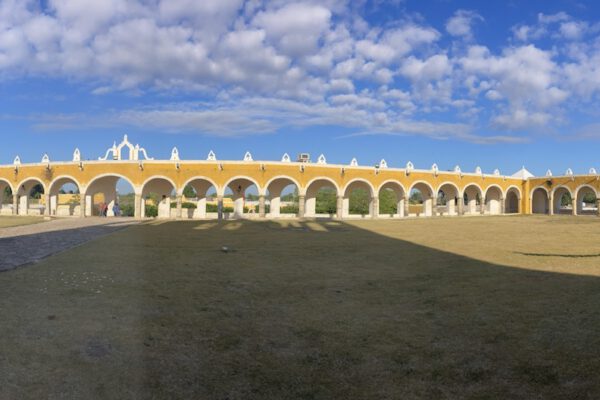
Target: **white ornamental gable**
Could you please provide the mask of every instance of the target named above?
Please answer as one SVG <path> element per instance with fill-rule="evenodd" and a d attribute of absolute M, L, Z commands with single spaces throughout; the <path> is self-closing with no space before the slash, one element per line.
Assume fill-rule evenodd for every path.
<path fill-rule="evenodd" d="M 388 167 L 387 163 L 385 159 L 382 159 L 379 164 L 379 168 L 383 169 L 388 168 Z"/>
<path fill-rule="evenodd" d="M 355 158 L 353 158 L 350 163 L 350 166 L 355 167 L 359 166 L 358 165 L 357 159 Z"/>
<path fill-rule="evenodd" d="M 207 160 L 208 161 L 216 161 L 217 159 L 215 154 L 212 150 L 208 153 Z"/>
<path fill-rule="evenodd" d="M 553 176 L 553 174 L 551 170 L 549 168 L 546 172 L 545 176 L 549 177 Z"/>
<path fill-rule="evenodd" d="M 243 161 L 250 162 L 248 161 L 253 161 L 253 160 L 252 156 L 250 152 L 246 152 L 244 156 Z"/>
<path fill-rule="evenodd" d="M 73 156 L 73 161 L 76 162 L 80 162 L 81 160 L 81 154 L 79 149 L 77 147 L 74 151 Z"/>
<path fill-rule="evenodd" d="M 50 162 L 50 160 L 48 154 L 44 154 L 42 158 L 41 163 L 45 163 L 46 164 Z"/>
<path fill-rule="evenodd" d="M 317 164 L 327 164 L 327 162 L 325 157 L 322 153 L 318 158 L 317 160 Z"/>
<path fill-rule="evenodd" d="M 282 156 L 281 162 L 285 162 L 287 163 L 291 162 L 291 160 L 290 156 L 286 153 Z"/>
<path fill-rule="evenodd" d="M 179 152 L 176 146 L 172 150 L 170 160 L 173 161 L 180 161 Z"/>

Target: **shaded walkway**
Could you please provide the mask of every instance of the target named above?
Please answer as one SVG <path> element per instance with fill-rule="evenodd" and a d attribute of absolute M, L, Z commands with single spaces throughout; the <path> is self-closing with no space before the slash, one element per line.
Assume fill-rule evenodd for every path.
<path fill-rule="evenodd" d="M 113 219 L 99 218 L 93 218 L 81 219 L 57 219 L 42 223 L 4 228 L 0 228 L 0 271 L 11 269 L 26 264 L 38 261 L 48 256 L 65 250 L 131 225 L 137 223 L 134 219 L 126 218 Z"/>

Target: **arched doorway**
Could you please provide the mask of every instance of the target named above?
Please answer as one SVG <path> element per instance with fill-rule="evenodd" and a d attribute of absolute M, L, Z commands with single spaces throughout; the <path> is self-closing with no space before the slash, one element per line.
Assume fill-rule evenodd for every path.
<path fill-rule="evenodd" d="M 46 209 L 45 198 L 45 188 L 42 182 L 37 179 L 33 178 L 25 181 L 20 184 L 17 192 L 18 196 L 18 215 L 43 215 Z"/>
<path fill-rule="evenodd" d="M 326 178 L 318 178 L 309 183 L 306 190 L 306 194 L 305 217 L 334 217 L 337 213 L 337 203 L 338 189 L 334 182 Z"/>
<path fill-rule="evenodd" d="M 193 219 L 218 218 L 217 188 L 215 183 L 207 178 L 202 177 L 198 177 L 190 180 L 184 185 L 182 201 L 182 218 L 187 219 Z"/>
<path fill-rule="evenodd" d="M 174 209 L 176 205 L 176 186 L 172 181 L 164 177 L 153 177 L 146 181 L 142 187 L 141 198 L 144 205 L 141 209 L 141 214 L 142 218 L 147 217 L 155 217 L 163 219 L 174 218 L 176 212 Z"/>
<path fill-rule="evenodd" d="M 531 209 L 533 214 L 549 214 L 549 205 L 548 192 L 544 188 L 538 187 L 532 192 L 531 203 Z"/>
<path fill-rule="evenodd" d="M 362 180 L 355 180 L 346 185 L 344 192 L 344 196 L 342 204 L 342 218 L 357 218 L 372 217 L 374 204 L 373 199 L 374 190 L 370 184 Z"/>
<path fill-rule="evenodd" d="M 502 191 L 499 187 L 495 186 L 491 186 L 487 188 L 485 196 L 485 212 L 491 215 L 497 215 L 502 213 Z"/>
<path fill-rule="evenodd" d="M 233 211 L 233 217 L 237 218 L 248 217 L 259 217 L 259 207 L 260 209 L 259 198 L 260 188 L 254 180 L 246 177 L 236 177 L 231 180 L 225 185 L 224 202 L 224 208 L 228 208 L 232 207 Z M 232 204 L 226 206 L 225 201 L 231 201 Z"/>
<path fill-rule="evenodd" d="M 569 215 L 573 214 L 573 201 L 571 192 L 568 188 L 561 186 L 558 187 L 553 190 L 553 213 L 557 215 L 563 214 L 565 215 Z"/>
<path fill-rule="evenodd" d="M 79 186 L 77 182 L 74 178 L 65 176 L 57 178 L 51 183 L 49 188 L 50 204 L 50 215 L 55 216 L 81 216 L 81 195 Z"/>
<path fill-rule="evenodd" d="M 418 182 L 413 184 L 413 185 L 409 191 L 409 195 L 408 214 L 418 216 L 432 216 L 433 212 L 434 192 L 433 188 L 424 182 Z"/>
<path fill-rule="evenodd" d="M 378 191 L 379 205 L 379 217 L 386 217 L 391 218 L 404 217 L 405 190 L 399 182 L 389 181 L 383 184 Z"/>
<path fill-rule="evenodd" d="M 448 215 L 453 216 L 458 214 L 458 210 L 459 190 L 454 184 L 450 183 L 443 183 L 438 189 L 436 199 L 436 214 L 443 215 Z"/>
<path fill-rule="evenodd" d="M 576 197 L 576 211 L 577 215 L 597 215 L 598 211 L 597 204 L 597 194 L 596 190 L 592 187 L 586 185 L 581 187 L 577 190 Z"/>
<path fill-rule="evenodd" d="M 469 214 L 473 215 L 480 214 L 483 208 L 482 205 L 482 200 L 483 194 L 479 186 L 472 184 L 465 187 L 463 197 L 464 210 L 465 214 Z"/>
<path fill-rule="evenodd" d="M 9 182 L 4 180 L 0 179 L 0 215 L 11 215 L 14 213 L 13 208 L 13 195 L 12 188 Z"/>
<path fill-rule="evenodd" d="M 299 210 L 299 186 L 294 180 L 288 177 L 277 177 L 267 183 L 265 196 L 267 204 L 265 205 L 268 218 L 293 217 L 298 216 Z"/>
<path fill-rule="evenodd" d="M 505 213 L 510 214 L 519 213 L 520 205 L 520 197 L 519 193 L 515 187 L 508 189 L 505 200 Z"/>
<path fill-rule="evenodd" d="M 94 179 L 87 187 L 85 193 L 85 208 L 84 212 L 86 216 L 103 216 L 103 207 L 106 211 L 106 217 L 115 217 L 115 210 L 117 205 L 121 216 L 133 216 L 135 211 L 135 199 L 134 188 L 130 181 L 119 175 L 104 175 Z"/>

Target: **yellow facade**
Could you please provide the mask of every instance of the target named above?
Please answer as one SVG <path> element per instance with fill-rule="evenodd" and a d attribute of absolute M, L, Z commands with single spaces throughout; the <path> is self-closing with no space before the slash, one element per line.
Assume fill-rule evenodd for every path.
<path fill-rule="evenodd" d="M 481 199 L 485 200 L 490 190 L 498 190 L 503 201 L 511 190 L 518 198 L 518 213 L 532 213 L 531 197 L 533 189 L 540 187 L 551 190 L 558 186 L 567 187 L 573 194 L 584 185 L 591 187 L 597 194 L 600 189 L 600 181 L 596 175 L 523 179 L 505 176 L 463 173 L 431 170 L 413 170 L 310 163 L 249 161 L 245 162 L 223 161 L 86 161 L 82 162 L 59 162 L 48 164 L 25 164 L 18 166 L 0 166 L 0 185 L 9 186 L 16 195 L 33 183 L 41 183 L 47 196 L 55 194 L 66 181 L 78 186 L 83 199 L 91 185 L 103 177 L 121 178 L 131 183 L 136 194 L 141 196 L 147 186 L 158 180 L 166 182 L 180 197 L 186 184 L 196 180 L 202 180 L 215 188 L 221 199 L 227 187 L 234 191 L 239 187 L 255 183 L 261 196 L 271 192 L 273 183 L 285 181 L 296 184 L 300 195 L 307 196 L 309 188 L 313 182 L 330 183 L 342 198 L 348 196 L 347 189 L 350 184 L 362 186 L 370 191 L 372 198 L 377 198 L 383 186 L 395 187 L 406 196 L 415 186 L 430 191 L 433 198 L 442 187 L 454 188 L 457 198 L 462 198 L 467 188 L 476 192 Z"/>

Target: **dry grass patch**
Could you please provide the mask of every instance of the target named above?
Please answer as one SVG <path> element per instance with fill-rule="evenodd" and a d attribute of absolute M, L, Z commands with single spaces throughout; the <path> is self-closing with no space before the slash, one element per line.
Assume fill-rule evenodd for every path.
<path fill-rule="evenodd" d="M 36 265 L 0 274 L 0 310 L 3 319 L 0 335 L 0 398 L 379 399 L 594 399 L 600 392 L 600 294 L 599 285 L 600 257 L 555 257 L 550 254 L 598 254 L 598 220 L 591 218 L 506 217 L 502 218 L 444 218 L 402 221 L 311 222 L 173 222 L 135 226 L 42 261 Z"/>
<path fill-rule="evenodd" d="M 0 216 L 0 228 L 4 228 L 16 226 L 27 225 L 39 223 L 44 222 L 44 217 L 28 216 Z"/>

